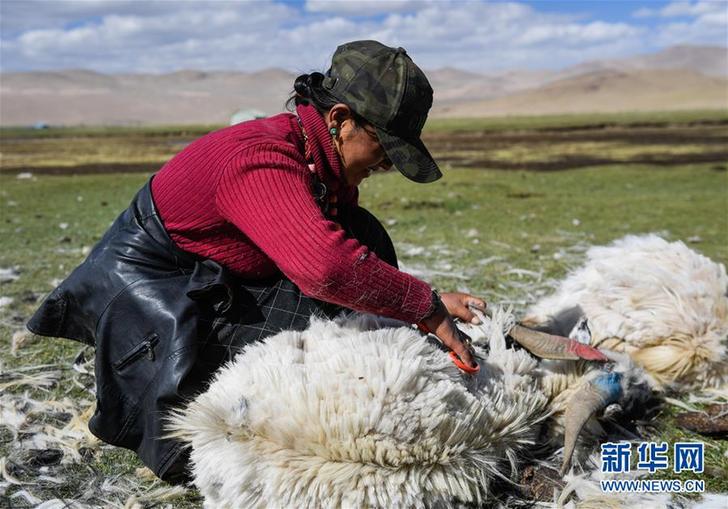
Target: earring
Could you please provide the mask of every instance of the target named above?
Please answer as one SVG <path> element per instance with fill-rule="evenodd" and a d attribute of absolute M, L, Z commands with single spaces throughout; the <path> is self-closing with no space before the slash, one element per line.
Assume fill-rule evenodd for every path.
<path fill-rule="evenodd" d="M 337 136 L 338 132 L 338 129 L 336 127 L 332 127 L 329 129 L 329 133 L 333 136 Z"/>

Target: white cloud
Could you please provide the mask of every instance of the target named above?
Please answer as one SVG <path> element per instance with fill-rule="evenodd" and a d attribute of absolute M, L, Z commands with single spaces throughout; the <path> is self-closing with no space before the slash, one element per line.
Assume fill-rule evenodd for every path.
<path fill-rule="evenodd" d="M 640 29 L 624 24 L 610 24 L 602 22 L 594 22 L 583 25 L 577 24 L 560 24 L 533 26 L 526 30 L 517 38 L 517 42 L 527 45 L 558 43 L 570 46 L 580 46 L 584 44 L 589 44 L 609 42 L 620 38 L 636 36 L 640 33 Z"/>
<path fill-rule="evenodd" d="M 602 52 L 607 44 L 619 50 L 627 40 L 634 48 L 639 47 L 640 29 L 623 23 L 609 23 L 601 22 L 579 23 L 574 16 L 545 14 L 523 4 L 513 2 L 509 3 L 458 2 L 453 4 L 434 3 L 414 13 L 390 15 L 378 26 L 372 36 L 388 44 L 404 46 L 423 67 L 451 66 L 480 71 L 506 68 L 515 66 L 550 67 L 581 61 L 579 52 L 588 55 L 591 47 L 598 45 Z"/>
<path fill-rule="evenodd" d="M 455 0 L 338 1 L 310 0 L 304 5 L 259 0 L 255 1 L 215 0 L 199 1 L 85 1 L 1 0 L 3 69 L 89 68 L 108 72 L 165 72 L 180 69 L 212 69 L 255 70 L 267 67 L 281 67 L 299 72 L 326 68 L 337 45 L 355 39 L 376 39 L 392 46 L 404 46 L 423 69 L 450 66 L 482 72 L 515 67 L 554 68 L 597 58 L 610 58 L 657 49 L 661 46 L 691 41 L 713 44 L 724 41 L 727 22 L 714 2 L 674 2 L 659 10 L 643 9 L 640 15 L 666 21 L 656 26 L 591 19 L 584 15 L 539 11 L 539 7 L 516 2 L 463 1 Z"/>
<path fill-rule="evenodd" d="M 64 28 L 78 19 L 87 18 L 99 18 L 113 13 L 119 15 L 130 14 L 141 16 L 158 14 L 168 12 L 173 5 L 171 2 L 143 2 L 132 0 L 80 0 L 70 1 L 48 0 L 1 0 L 0 5 L 0 24 L 3 34 L 12 34 L 32 29 L 53 28 Z"/>
<path fill-rule="evenodd" d="M 700 16 L 707 13 L 721 12 L 725 13 L 728 8 L 728 3 L 720 0 L 712 0 L 710 1 L 703 0 L 695 2 L 685 1 L 672 2 L 659 11 L 660 16 L 665 17 L 694 16 Z"/>
<path fill-rule="evenodd" d="M 639 18 L 646 18 L 655 16 L 659 13 L 658 12 L 657 10 L 643 7 L 637 10 L 632 13 L 632 17 Z"/>
<path fill-rule="evenodd" d="M 685 44 L 702 44 L 709 45 L 720 44 L 725 45 L 728 40 L 728 30 L 725 25 L 719 25 L 708 22 L 696 20 L 691 22 L 682 22 L 670 23 L 659 27 L 656 32 L 655 39 L 657 43 L 663 46 L 671 46 Z"/>
<path fill-rule="evenodd" d="M 305 10 L 310 12 L 336 14 L 356 16 L 367 16 L 379 14 L 386 14 L 394 12 L 404 12 L 416 10 L 426 4 L 428 0 L 348 0 L 344 1 L 340 0 L 307 0 L 305 4 Z M 430 2 L 439 0 L 430 0 Z"/>
<path fill-rule="evenodd" d="M 728 41 L 728 3 L 724 0 L 700 0 L 698 1 L 678 1 L 672 2 L 660 9 L 639 9 L 632 14 L 636 17 L 647 17 L 667 19 L 684 18 L 678 21 L 671 21 L 656 26 L 653 31 L 656 42 L 661 45 L 666 46 L 681 44 L 716 44 L 725 45 Z"/>
<path fill-rule="evenodd" d="M 213 62 L 224 68 L 239 68 L 235 60 L 244 62 L 247 54 L 259 56 L 259 40 L 265 41 L 265 33 L 277 34 L 281 20 L 292 16 L 296 12 L 285 5 L 269 2 L 209 2 L 201 3 L 181 2 L 155 2 L 155 9 L 143 8 L 137 14 L 129 12 L 130 3 L 120 3 L 122 15 L 113 10 L 97 20 L 93 16 L 79 26 L 34 29 L 25 31 L 15 39 L 3 40 L 3 62 L 5 66 L 19 61 L 30 62 L 41 68 L 50 65 L 57 67 L 90 67 L 106 71 L 166 71 L 199 65 L 203 68 L 212 68 Z"/>
<path fill-rule="evenodd" d="M 678 17 L 697 17 L 705 15 L 714 16 L 722 16 L 725 21 L 725 15 L 728 15 L 728 1 L 724 0 L 700 0 L 696 1 L 674 1 L 659 9 L 653 8 L 640 8 L 633 12 L 632 16 L 638 18 L 659 17 L 663 18 Z"/>

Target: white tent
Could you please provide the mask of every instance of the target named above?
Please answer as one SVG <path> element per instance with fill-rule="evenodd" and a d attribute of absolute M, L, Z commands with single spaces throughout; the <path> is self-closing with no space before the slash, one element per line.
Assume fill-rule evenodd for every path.
<path fill-rule="evenodd" d="M 254 109 L 240 109 L 230 117 L 230 125 L 234 125 L 246 121 L 267 116 L 264 112 Z"/>

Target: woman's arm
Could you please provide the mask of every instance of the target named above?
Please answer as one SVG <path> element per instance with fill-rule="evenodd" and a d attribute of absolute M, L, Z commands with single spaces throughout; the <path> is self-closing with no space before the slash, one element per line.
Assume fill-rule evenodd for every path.
<path fill-rule="evenodd" d="M 392 267 L 355 239 L 348 237 L 341 226 L 323 216 L 312 195 L 310 172 L 294 147 L 270 144 L 251 147 L 238 155 L 226 169 L 220 181 L 216 196 L 216 204 L 222 216 L 234 224 L 272 260 L 306 295 L 359 311 L 372 313 L 422 325 L 432 332 L 467 365 L 477 366 L 463 335 L 454 324 L 452 316 L 469 321 L 475 317 L 467 307 L 471 304 L 484 310 L 485 302 L 465 294 L 443 294 L 442 301 L 432 299 L 433 293 L 428 284 Z"/>
<path fill-rule="evenodd" d="M 218 186 L 216 204 L 222 216 L 232 223 L 273 260 L 280 270 L 309 296 L 360 311 L 373 313 L 415 323 L 432 312 L 431 289 L 426 283 L 396 269 L 380 259 L 364 245 L 346 235 L 339 225 L 323 216 L 312 196 L 309 171 L 295 147 L 277 144 L 267 144 L 250 147 L 238 155 L 225 170 Z"/>

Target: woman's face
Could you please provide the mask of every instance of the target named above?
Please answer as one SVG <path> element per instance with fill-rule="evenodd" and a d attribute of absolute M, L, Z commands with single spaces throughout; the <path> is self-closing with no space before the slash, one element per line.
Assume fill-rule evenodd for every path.
<path fill-rule="evenodd" d="M 352 117 L 350 109 L 346 105 L 341 105 L 345 110 L 334 111 L 340 106 L 336 105 L 330 112 L 327 119 L 328 127 L 337 127 L 338 133 L 334 139 L 334 144 L 342 162 L 343 176 L 347 184 L 351 186 L 357 186 L 375 171 L 388 171 L 392 166 L 379 142 L 374 127 L 369 124 L 357 124 Z"/>

